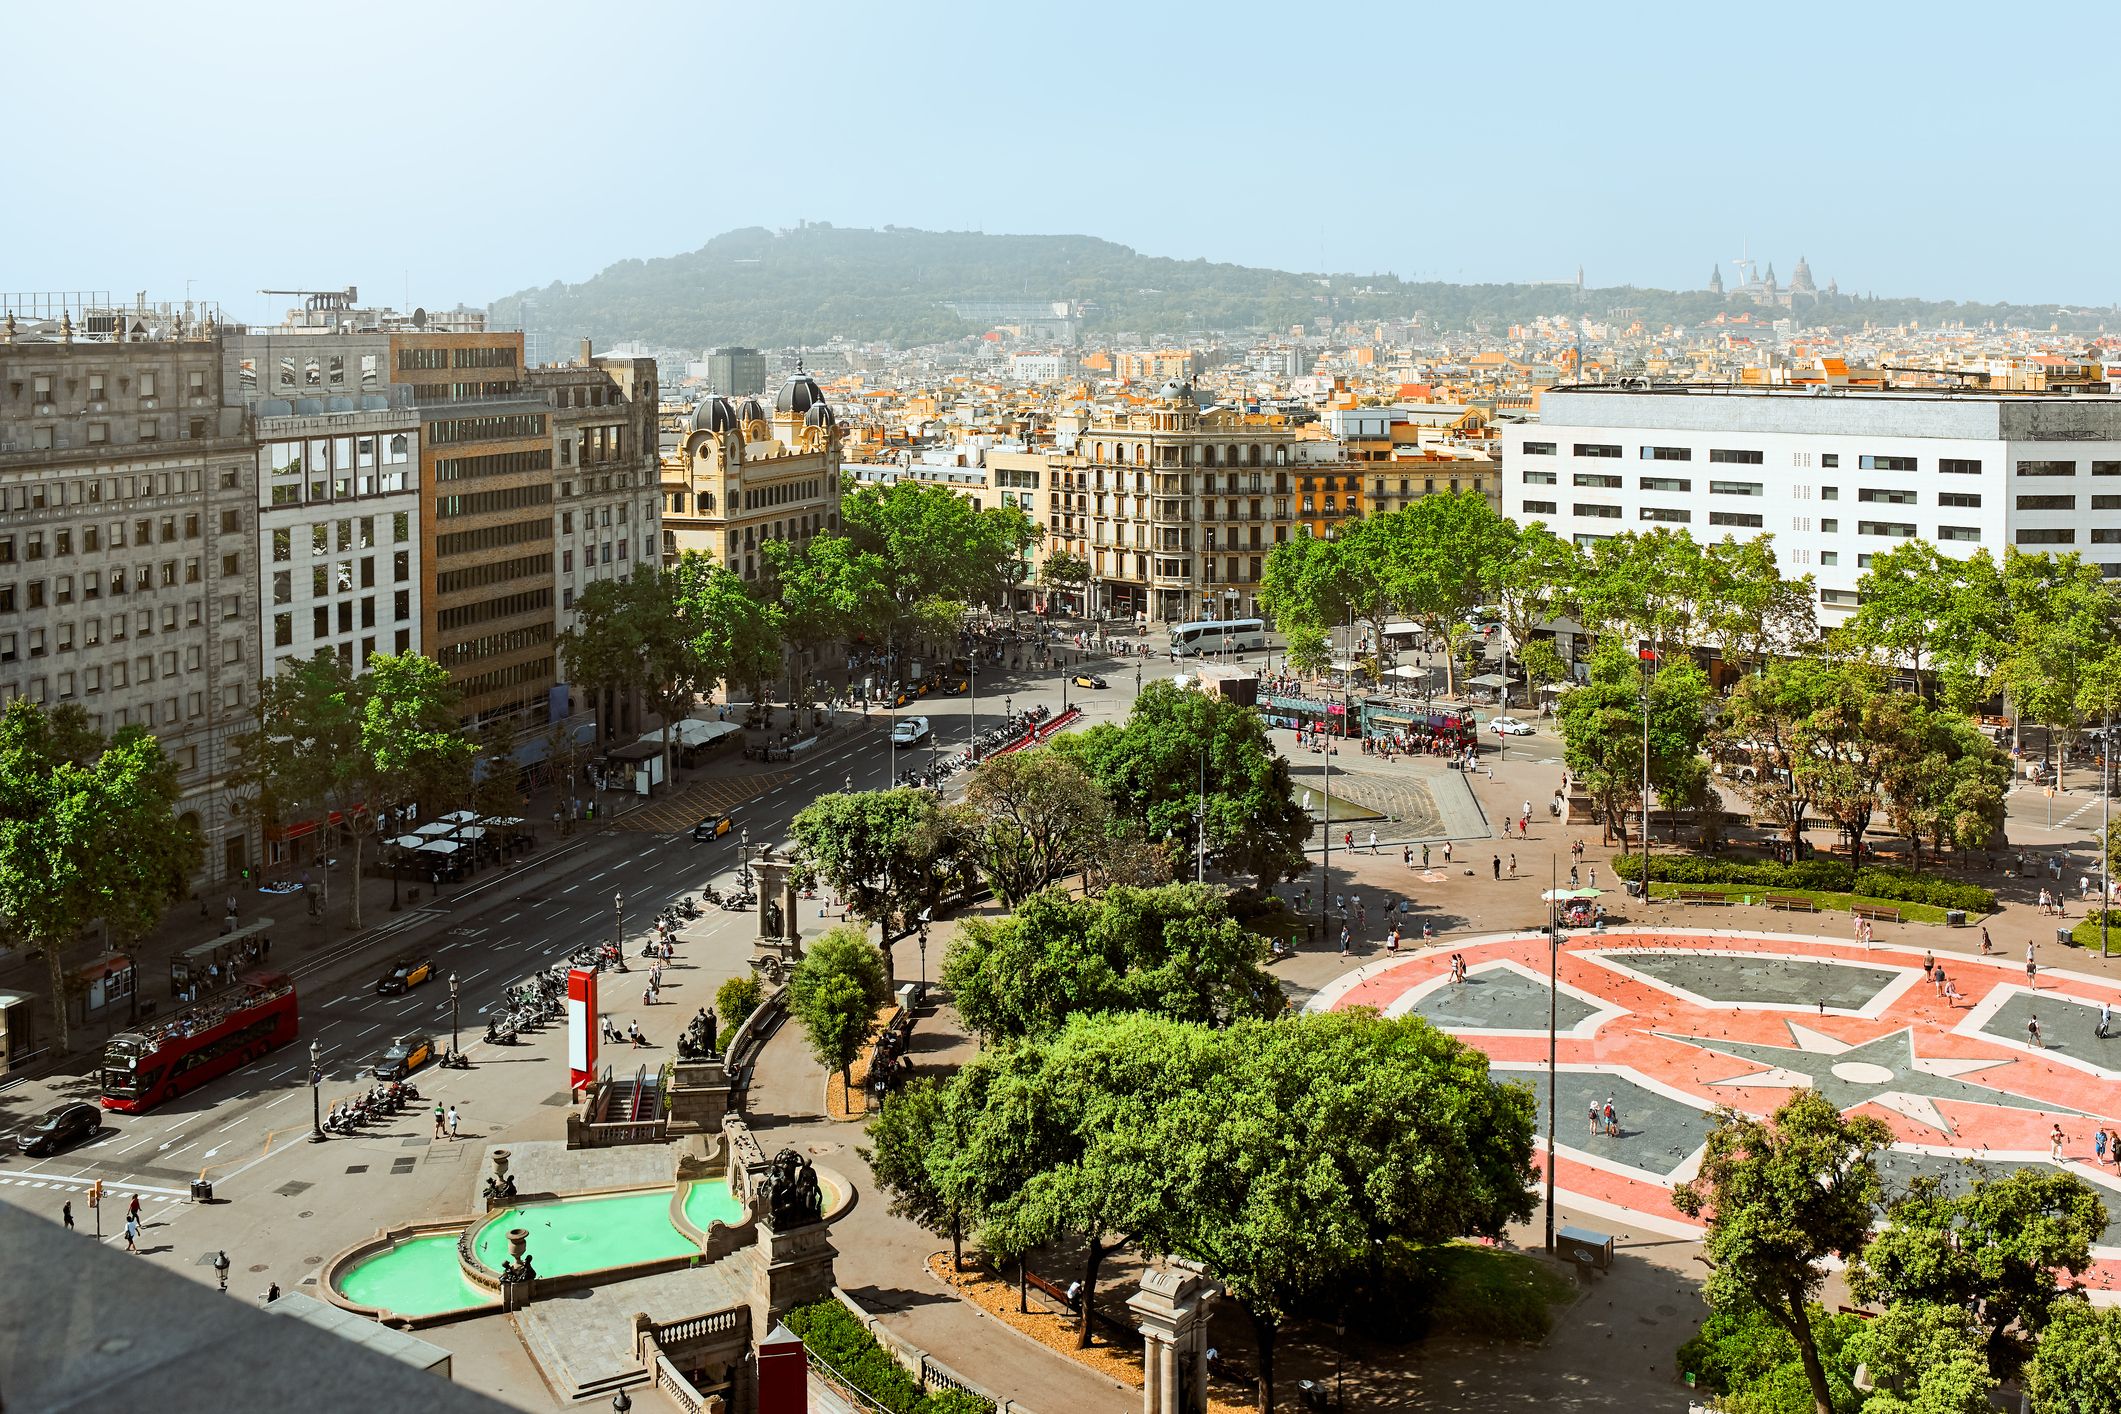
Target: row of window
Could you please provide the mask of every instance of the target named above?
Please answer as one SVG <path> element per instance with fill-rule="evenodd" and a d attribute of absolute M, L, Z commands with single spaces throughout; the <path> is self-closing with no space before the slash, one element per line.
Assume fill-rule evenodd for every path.
<path fill-rule="evenodd" d="M 377 623 L 376 597 L 365 596 L 358 601 L 342 601 L 335 605 L 317 605 L 312 607 L 312 639 L 322 640 L 332 636 L 336 619 L 336 632 L 343 635 L 354 632 L 358 612 L 358 626 L 363 629 L 375 628 Z M 294 644 L 294 616 L 291 611 L 273 615 L 273 647 L 288 647 Z M 393 596 L 394 621 L 402 623 L 410 620 L 410 593 L 400 589 Z"/>
<path fill-rule="evenodd" d="M 342 560 L 333 565 L 318 563 L 311 566 L 310 597 L 316 599 L 330 598 L 334 593 L 351 593 L 357 586 L 362 589 L 373 589 L 377 582 L 377 562 L 372 556 L 357 561 Z M 292 603 L 292 571 L 276 571 L 273 577 L 273 603 L 278 604 Z M 410 583 L 410 551 L 400 550 L 393 555 L 393 583 Z"/>
<path fill-rule="evenodd" d="M 86 571 L 79 576 L 80 598 L 85 602 L 102 599 L 106 578 L 110 595 L 115 598 L 129 593 L 144 594 L 171 587 L 183 584 L 197 584 L 203 582 L 203 559 L 193 558 L 182 561 L 162 561 L 159 567 L 143 562 L 130 577 L 125 566 L 114 566 L 102 571 Z M 65 605 L 75 601 L 76 576 L 62 573 L 49 581 L 40 578 L 23 582 L 22 607 L 34 611 L 51 605 Z M 17 611 L 17 585 L 11 581 L 0 585 L 0 613 Z M 241 556 L 231 555 L 222 558 L 221 573 L 224 578 L 242 574 Z"/>
<path fill-rule="evenodd" d="M 601 547 L 601 563 L 610 564 L 614 559 L 614 546 L 617 561 L 623 565 L 629 558 L 630 539 L 622 538 L 615 541 L 604 542 Z M 585 569 L 596 565 L 600 562 L 598 545 L 584 545 L 582 549 L 582 561 Z M 575 551 L 572 547 L 562 550 L 562 573 L 572 573 L 575 567 Z M 651 537 L 643 537 L 642 559 L 651 558 Z"/>
<path fill-rule="evenodd" d="M 32 401 L 41 404 L 52 402 L 57 374 L 51 372 L 31 373 L 29 390 Z M 148 369 L 138 371 L 136 395 L 149 407 L 159 393 L 159 370 Z M 102 371 L 86 371 L 86 397 L 92 403 L 105 401 L 108 393 L 110 373 Z M 207 397 L 209 389 L 207 369 L 196 368 L 185 370 L 187 393 L 193 397 Z M 126 391 L 133 378 L 121 372 L 117 375 L 120 392 Z M 78 380 L 70 376 L 64 380 L 70 393 L 77 389 Z M 22 390 L 20 378 L 13 380 L 15 395 L 20 396 Z"/>
<path fill-rule="evenodd" d="M 438 518 L 453 518 L 470 515 L 480 515 L 551 503 L 553 488 L 547 482 L 465 494 L 437 496 L 435 504 L 435 513 Z"/>
<path fill-rule="evenodd" d="M 132 544 L 136 547 L 201 538 L 201 514 L 193 512 L 159 518 L 159 540 L 156 521 L 144 517 L 132 523 Z M 0 564 L 16 564 L 18 557 L 27 563 L 47 558 L 47 532 L 39 530 L 21 533 L 19 547 L 17 534 L 0 534 Z M 127 548 L 127 527 L 124 521 L 113 521 L 106 528 L 88 524 L 79 528 L 79 545 L 82 555 Z M 50 534 L 50 553 L 53 558 L 71 558 L 76 552 L 75 528 L 56 528 Z M 233 509 L 220 512 L 219 524 L 222 534 L 241 533 L 242 515 Z"/>
<path fill-rule="evenodd" d="M 438 482 L 480 478 L 499 475 L 517 475 L 550 470 L 554 464 L 550 448 L 495 453 L 475 456 L 437 459 L 434 470 L 434 480 Z"/>
<path fill-rule="evenodd" d="M 293 544 L 306 539 L 310 555 L 316 557 L 333 553 L 334 543 L 338 552 L 373 549 L 377 543 L 378 517 L 343 517 L 330 522 L 312 522 L 305 537 L 300 526 L 275 528 L 271 533 L 271 554 L 274 564 L 291 562 Z M 392 515 L 390 528 L 392 543 L 405 544 L 410 542 L 410 513 L 400 512 Z"/>
<path fill-rule="evenodd" d="M 2015 465 L 2016 474 L 2025 477 L 2076 476 L 2079 464 L 2073 459 L 2018 460 Z M 1902 472 L 1919 470 L 1919 458 L 1905 455 L 1863 454 L 1857 458 L 1860 469 Z M 1713 463 L 1761 465 L 1765 454 L 1753 449 L 1711 449 L 1708 458 Z M 1643 444 L 1637 451 L 1641 460 L 1690 461 L 1692 448 Z M 1984 464 L 1977 458 L 1939 458 L 1936 469 L 1943 474 L 1979 475 Z M 1624 455 L 1621 444 L 1575 443 L 1571 449 L 1576 457 L 1611 459 Z M 1547 441 L 1529 441 L 1522 444 L 1522 454 L 1529 456 L 1552 456 L 1558 453 L 1558 443 Z M 2090 463 L 2091 475 L 2121 475 L 2121 461 L 2097 460 Z M 1840 454 L 1826 453 L 1818 456 L 1818 465 L 1825 469 L 1839 467 Z M 1811 453 L 1793 453 L 1793 465 L 1811 467 Z"/>
<path fill-rule="evenodd" d="M 552 553 L 542 553 L 448 571 L 437 576 L 437 592 L 445 595 L 493 584 L 548 575 L 552 572 L 553 558 Z"/>
<path fill-rule="evenodd" d="M 500 618 L 505 618 L 551 609 L 553 595 L 550 586 L 534 589 L 439 611 L 436 625 L 440 631 L 453 631 Z"/>
<path fill-rule="evenodd" d="M 524 663 L 512 665 L 460 678 L 456 686 L 465 698 L 477 698 L 490 693 L 529 683 L 544 683 L 553 680 L 555 663 L 550 655 Z"/>
<path fill-rule="evenodd" d="M 823 494 L 823 483 L 821 477 L 806 480 L 746 489 L 743 494 L 744 510 L 764 509 L 797 501 L 815 500 Z"/>
<path fill-rule="evenodd" d="M 370 635 L 359 639 L 359 655 L 357 659 L 353 640 L 348 639 L 333 646 L 318 646 L 315 651 L 315 657 L 334 653 L 349 670 L 356 672 L 364 668 L 377 651 L 377 637 Z M 402 628 L 395 631 L 393 652 L 401 655 L 411 651 L 411 630 Z M 280 655 L 274 662 L 275 672 L 291 667 L 296 661 L 294 654 Z"/>
<path fill-rule="evenodd" d="M 429 445 L 450 445 L 467 442 L 539 437 L 546 435 L 547 416 L 543 414 L 522 413 L 438 420 L 425 425 Z"/>
<path fill-rule="evenodd" d="M 552 533 L 550 519 L 541 518 L 440 535 L 437 539 L 437 554 L 443 557 L 472 553 L 536 541 L 550 541 Z"/>
<path fill-rule="evenodd" d="M 453 667 L 479 659 L 533 647 L 551 641 L 554 631 L 553 625 L 549 622 L 477 637 L 445 645 L 434 656 L 446 667 Z"/>
<path fill-rule="evenodd" d="M 205 715 L 206 693 L 197 691 L 185 694 L 185 714 L 180 716 L 177 696 L 163 698 L 159 710 L 154 702 L 113 709 L 110 719 L 112 730 L 135 724 L 150 728 L 178 729 L 186 719 L 197 721 Z M 49 678 L 31 676 L 19 691 L 26 700 L 42 704 L 55 700 L 62 702 L 76 698 L 76 673 L 66 669 Z M 165 742 L 165 750 L 180 772 L 196 771 L 198 748 L 194 745 L 171 746 Z M 105 687 L 104 668 L 92 666 L 80 671 L 81 696 L 98 695 Z M 244 704 L 241 683 L 231 683 L 221 689 L 222 708 L 234 711 Z M 126 687 L 122 663 L 111 665 L 109 686 L 112 691 Z M 14 651 L 7 635 L 0 635 L 0 662 L 13 661 Z M 0 702 L 11 700 L 19 693 L 14 682 L 0 683 Z M 95 730 L 103 730 L 105 714 L 92 711 L 90 721 Z"/>
<path fill-rule="evenodd" d="M 163 680 L 202 670 L 204 649 L 196 642 L 180 650 L 170 649 L 133 658 L 118 657 L 108 665 L 108 682 L 113 689 L 156 682 L 158 669 Z M 47 656 L 49 652 L 70 653 L 75 651 L 75 626 L 69 623 L 55 626 L 48 637 L 46 629 L 33 628 L 19 634 L 15 632 L 0 633 L 0 662 L 16 661 L 18 656 L 33 660 Z M 243 646 L 241 638 L 220 639 L 216 657 L 223 666 L 243 662 Z M 87 690 L 100 690 L 104 674 L 103 667 L 90 667 L 97 685 Z M 97 638 L 84 634 L 82 650 L 100 646 Z"/>
<path fill-rule="evenodd" d="M 0 510 L 21 513 L 103 502 L 199 493 L 203 486 L 203 471 L 194 469 L 63 480 L 41 478 L 0 488 Z M 238 490 L 241 475 L 236 467 L 222 467 L 216 481 L 222 490 Z"/>
<path fill-rule="evenodd" d="M 492 380 L 475 382 L 425 383 L 413 385 L 413 402 L 418 405 L 477 400 L 511 395 L 520 391 L 520 383 L 513 380 Z"/>

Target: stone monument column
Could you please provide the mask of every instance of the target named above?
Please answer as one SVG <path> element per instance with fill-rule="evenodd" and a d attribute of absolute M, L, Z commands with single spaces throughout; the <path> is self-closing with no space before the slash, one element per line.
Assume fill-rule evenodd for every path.
<path fill-rule="evenodd" d="M 1144 1339 L 1144 1414 L 1203 1414 L 1206 1409 L 1206 1370 L 1207 1318 L 1222 1290 L 1191 1263 L 1175 1262 L 1144 1274 L 1137 1293 L 1127 1301 Z"/>
<path fill-rule="evenodd" d="M 791 960 L 800 960 L 800 935 L 796 923 L 796 892 L 792 877 L 794 865 L 789 859 L 775 857 L 771 845 L 761 848 L 749 864 L 755 876 L 758 898 L 758 948 Z"/>

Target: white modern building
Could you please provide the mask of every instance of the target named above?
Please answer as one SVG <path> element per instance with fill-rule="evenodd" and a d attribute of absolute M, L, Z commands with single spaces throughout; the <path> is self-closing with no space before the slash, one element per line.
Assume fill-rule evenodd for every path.
<path fill-rule="evenodd" d="M 1625 530 L 1686 529 L 1700 542 L 1770 533 L 1785 574 L 1814 576 L 1828 628 L 1857 603 L 1856 584 L 1874 555 L 1916 536 L 1934 542 L 1944 553 L 2074 551 L 2121 577 L 2121 395 L 1674 386 L 1644 388 L 1573 386 L 1543 393 L 1538 422 L 1505 427 L 1503 512 L 1520 523 L 1539 521 L 1582 546 Z"/>

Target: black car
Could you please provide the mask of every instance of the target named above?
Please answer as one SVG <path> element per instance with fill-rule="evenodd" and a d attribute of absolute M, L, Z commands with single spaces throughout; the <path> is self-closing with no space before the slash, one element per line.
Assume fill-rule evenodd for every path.
<path fill-rule="evenodd" d="M 422 1033 L 409 1033 L 394 1038 L 373 1066 L 373 1073 L 378 1080 L 387 1081 L 402 1080 L 435 1056 L 432 1040 Z"/>
<path fill-rule="evenodd" d="M 55 1107 L 16 1135 L 17 1148 L 32 1156 L 49 1155 L 78 1142 L 95 1138 L 102 1130 L 101 1109 L 93 1103 L 73 1102 Z"/>
<path fill-rule="evenodd" d="M 694 842 L 710 842 L 728 833 L 733 825 L 733 819 L 729 814 L 721 813 L 707 816 L 698 822 L 692 829 L 691 836 Z"/>
<path fill-rule="evenodd" d="M 422 955 L 407 955 L 396 960 L 391 967 L 376 983 L 375 990 L 380 996 L 406 993 L 413 987 L 431 979 L 433 972 L 431 960 Z"/>

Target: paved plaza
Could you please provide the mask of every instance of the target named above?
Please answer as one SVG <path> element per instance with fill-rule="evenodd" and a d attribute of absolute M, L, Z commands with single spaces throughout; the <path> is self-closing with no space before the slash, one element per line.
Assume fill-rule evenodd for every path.
<path fill-rule="evenodd" d="M 1694 1174 L 1717 1106 L 1766 1115 L 1798 1088 L 1813 1088 L 1846 1113 L 1872 1114 L 1892 1127 L 1898 1141 L 1882 1165 L 1893 1186 L 1927 1173 L 1955 1187 L 2018 1167 L 2051 1167 L 2054 1126 L 2061 1129 L 2060 1166 L 2098 1186 L 2116 1217 L 2087 1281 L 2106 1290 L 2121 1284 L 2121 1156 L 2096 1151 L 2095 1134 L 2121 1127 L 2121 1039 L 2098 1036 L 2101 1002 L 2121 1003 L 2121 986 L 2088 974 L 2044 969 L 2031 989 L 2022 963 L 1953 953 L 1945 957 L 1952 997 L 1925 971 L 1923 950 L 1768 933 L 1618 930 L 1570 935 L 1558 957 L 1556 1181 L 1571 1207 L 1683 1238 L 1700 1230 L 1670 1205 L 1670 1188 Z M 1372 963 L 1324 987 L 1308 1003 L 1313 1011 L 1367 1004 L 1391 1014 L 1417 1013 L 1488 1053 L 1499 1076 L 1531 1085 L 1547 1129 L 1547 944 L 1538 933 L 1461 939 L 1400 960 Z M 1590 1118 L 1610 1101 L 1618 1121 L 1612 1130 Z M 1452 953 L 1467 960 L 1467 981 L 1450 980 Z"/>

